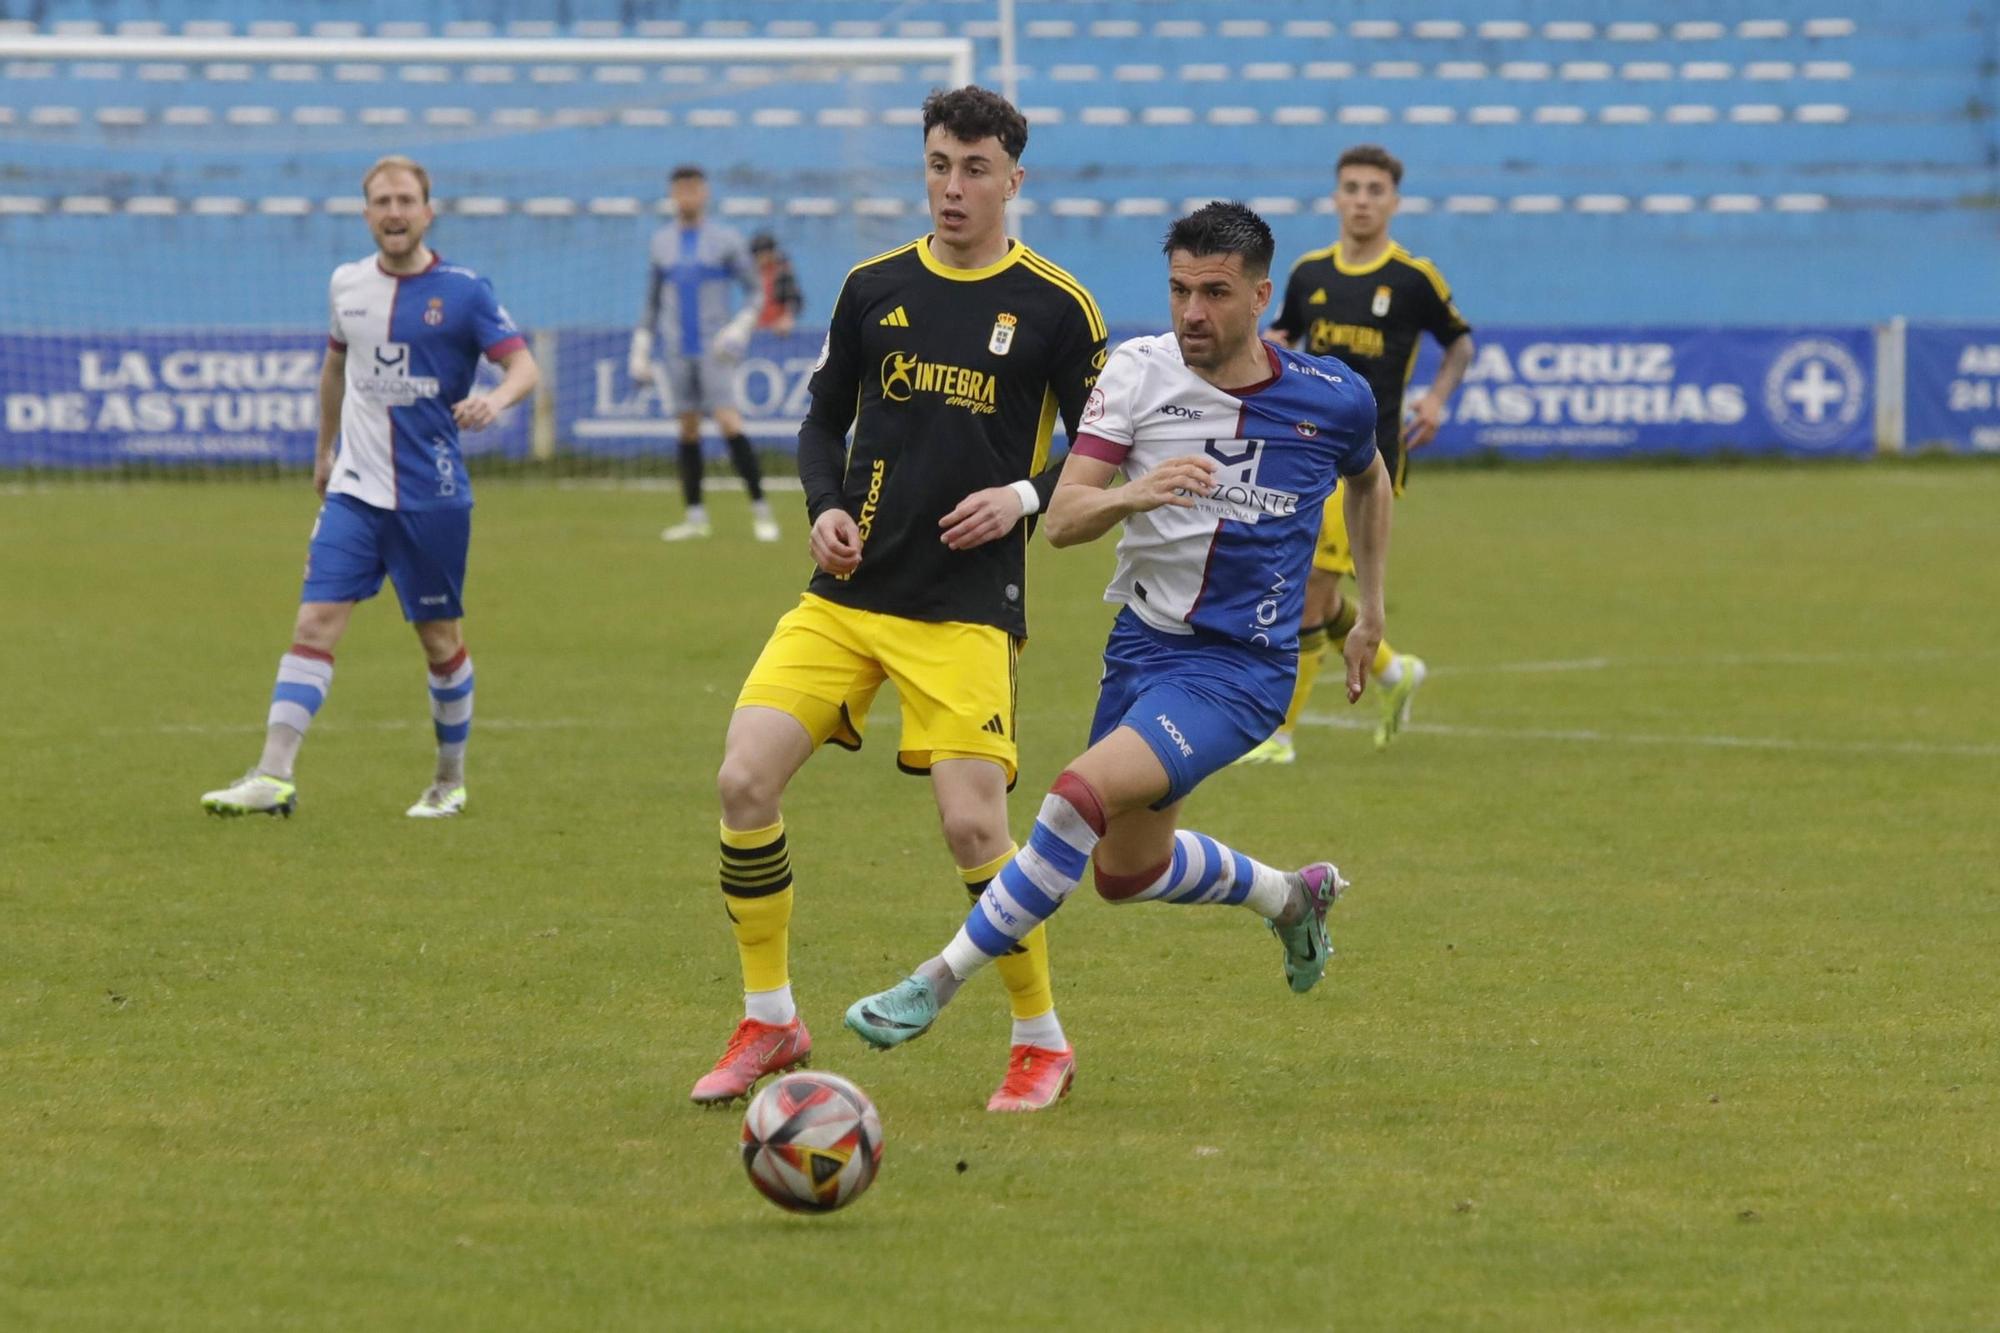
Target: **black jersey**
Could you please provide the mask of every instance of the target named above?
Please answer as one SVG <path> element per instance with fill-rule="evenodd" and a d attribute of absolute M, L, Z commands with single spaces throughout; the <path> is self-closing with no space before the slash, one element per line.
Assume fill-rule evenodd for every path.
<path fill-rule="evenodd" d="M 1344 264 L 1338 244 L 1303 255 L 1292 270 L 1275 325 L 1303 352 L 1337 357 L 1363 376 L 1374 392 L 1378 409 L 1377 443 L 1399 484 L 1402 473 L 1401 423 L 1404 394 L 1424 331 L 1446 346 L 1471 329 L 1453 304 L 1448 284 L 1430 260 L 1413 256 L 1393 242 L 1381 258 L 1362 267 Z"/>
<path fill-rule="evenodd" d="M 989 624 L 1025 637 L 1025 552 L 1030 526 L 971 550 L 953 551 L 942 544 L 939 520 L 973 492 L 1036 477 L 1045 471 L 1058 413 L 1073 438 L 1087 397 L 1106 358 L 1106 327 L 1094 299 L 1076 279 L 1017 241 L 1002 260 L 977 270 L 950 269 L 931 256 L 927 237 L 866 261 L 850 271 L 835 304 L 824 350 L 810 382 L 813 404 L 809 420 L 840 434 L 854 427 L 837 493 L 807 494 L 814 516 L 836 502 L 856 518 L 862 541 L 861 565 L 846 579 L 818 571 L 810 591 L 842 605 L 914 619 Z"/>

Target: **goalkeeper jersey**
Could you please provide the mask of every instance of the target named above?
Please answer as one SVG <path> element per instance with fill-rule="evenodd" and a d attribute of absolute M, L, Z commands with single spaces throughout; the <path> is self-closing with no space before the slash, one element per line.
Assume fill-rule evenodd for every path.
<path fill-rule="evenodd" d="M 649 249 L 649 269 L 640 326 L 656 334 L 662 356 L 701 357 L 712 349 L 715 338 L 735 312 L 730 290 L 739 288 L 746 296 L 754 294 L 758 285 L 751 259 L 740 233 L 727 226 L 705 221 L 692 227 L 678 224 L 660 228 L 652 236 Z"/>

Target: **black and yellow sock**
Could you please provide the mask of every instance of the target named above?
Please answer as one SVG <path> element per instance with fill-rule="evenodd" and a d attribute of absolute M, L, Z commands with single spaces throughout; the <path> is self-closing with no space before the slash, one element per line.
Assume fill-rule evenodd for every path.
<path fill-rule="evenodd" d="M 745 992 L 772 991 L 788 985 L 788 927 L 793 905 L 793 883 L 782 818 L 777 823 L 762 829 L 734 830 L 724 825 L 720 828 L 720 881 L 726 908 L 738 946 Z"/>
<path fill-rule="evenodd" d="M 1289 735 L 1296 727 L 1310 697 L 1321 669 L 1328 645 L 1328 625 L 1321 624 L 1302 628 L 1300 636 L 1299 659 L 1294 691 L 1281 729 Z"/>
<path fill-rule="evenodd" d="M 1036 927 L 996 961 L 995 966 L 1008 993 L 1012 1016 L 1017 1020 L 1032 1019 L 1051 1012 L 1054 1007 L 1045 923 Z M 979 899 L 988 884 L 1019 850 L 1010 846 L 1006 852 L 981 866 L 969 868 L 959 867 L 959 873 L 973 899 Z"/>

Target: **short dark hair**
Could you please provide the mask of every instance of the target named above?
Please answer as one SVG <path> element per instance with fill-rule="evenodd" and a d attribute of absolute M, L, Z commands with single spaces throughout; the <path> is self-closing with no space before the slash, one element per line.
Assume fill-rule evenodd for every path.
<path fill-rule="evenodd" d="M 1350 148 L 1341 154 L 1336 164 L 1336 178 L 1342 169 L 1352 166 L 1365 166 L 1381 169 L 1390 175 L 1394 184 L 1399 188 L 1404 175 L 1404 167 L 1400 160 L 1380 145 L 1362 144 Z"/>
<path fill-rule="evenodd" d="M 969 85 L 954 90 L 934 90 L 922 104 L 923 131 L 926 137 L 933 128 L 941 126 L 955 139 L 968 144 L 989 137 L 997 138 L 1007 155 L 1018 162 L 1028 141 L 1028 121 L 1006 98 L 985 88 Z"/>
<path fill-rule="evenodd" d="M 757 232 L 749 238 L 747 249 L 754 254 L 770 251 L 776 251 L 779 247 L 775 238 L 770 232 Z"/>
<path fill-rule="evenodd" d="M 706 174 L 703 168 L 695 164 L 688 163 L 675 166 L 669 176 L 670 184 L 686 179 L 706 180 Z"/>
<path fill-rule="evenodd" d="M 1168 230 L 1162 248 L 1167 255 L 1182 250 L 1196 257 L 1235 254 L 1241 257 L 1245 273 L 1260 278 L 1269 272 L 1275 249 L 1274 237 L 1267 223 L 1249 207 L 1237 202 L 1214 201 L 1177 220 Z"/>

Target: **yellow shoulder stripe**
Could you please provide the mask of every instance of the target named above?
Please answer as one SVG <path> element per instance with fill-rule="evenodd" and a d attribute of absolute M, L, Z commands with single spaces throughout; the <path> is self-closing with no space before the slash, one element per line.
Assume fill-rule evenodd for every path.
<path fill-rule="evenodd" d="M 1294 271 L 1307 263 L 1319 260 L 1331 260 L 1334 256 L 1338 243 L 1303 253 L 1292 267 Z"/>
<path fill-rule="evenodd" d="M 1078 280 L 1061 268 L 1024 246 L 1022 260 L 1031 270 L 1065 291 L 1075 298 L 1085 313 L 1088 328 L 1093 339 L 1102 340 L 1108 337 L 1108 328 L 1094 299 Z"/>
<path fill-rule="evenodd" d="M 1409 266 L 1415 268 L 1429 280 L 1440 300 L 1447 302 L 1451 300 L 1449 285 L 1435 265 L 1427 258 L 1412 256 L 1398 247 L 1398 257 L 1403 259 Z"/>
<path fill-rule="evenodd" d="M 879 264 L 908 252 L 915 248 L 920 240 L 913 240 L 898 247 L 863 260 L 850 269 L 847 276 L 851 278 L 857 271 Z"/>

